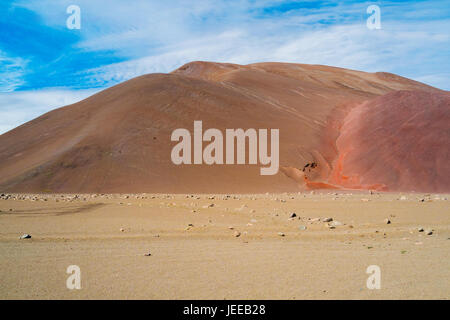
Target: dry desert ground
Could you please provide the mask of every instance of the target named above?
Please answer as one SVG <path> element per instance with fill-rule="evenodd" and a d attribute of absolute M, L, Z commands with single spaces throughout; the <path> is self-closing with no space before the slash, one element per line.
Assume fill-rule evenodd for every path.
<path fill-rule="evenodd" d="M 0 299 L 448 299 L 450 295 L 450 217 L 449 194 L 354 192 L 328 192 L 236 195 L 104 194 L 3 194 L 0 201 Z M 79 266 L 81 273 L 81 289 L 69 290 L 65 284 L 69 274 L 65 272 L 70 264 Z M 366 272 L 369 265 L 379 266 L 381 273 L 381 289 L 368 289 L 366 283 L 369 276 Z M 32 235 L 30 239 L 18 239 L 24 234 Z"/>

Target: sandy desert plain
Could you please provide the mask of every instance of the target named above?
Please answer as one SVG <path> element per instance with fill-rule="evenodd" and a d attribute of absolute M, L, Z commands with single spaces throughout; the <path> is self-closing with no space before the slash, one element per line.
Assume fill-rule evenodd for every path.
<path fill-rule="evenodd" d="M 0 299 L 448 299 L 450 295 L 450 233 L 449 194 L 385 193 L 365 191 L 314 191 L 301 193 L 231 195 L 133 194 L 2 194 L 0 201 Z M 66 286 L 68 265 L 78 265 L 81 271 L 81 290 L 69 290 Z M 381 271 L 381 288 L 369 290 L 365 284 L 369 275 L 365 272 L 369 265 L 378 265 Z M 18 239 L 24 233 L 32 235 L 31 239 Z"/>

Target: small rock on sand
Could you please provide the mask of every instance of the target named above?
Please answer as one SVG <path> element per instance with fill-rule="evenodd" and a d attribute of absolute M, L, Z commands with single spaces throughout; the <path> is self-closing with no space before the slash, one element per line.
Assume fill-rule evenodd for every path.
<path fill-rule="evenodd" d="M 391 221 L 390 220 L 386 218 L 385 220 L 384 218 L 384 223 L 387 224 L 391 224 Z"/>
<path fill-rule="evenodd" d="M 234 234 L 235 237 L 240 237 L 241 233 L 239 231 L 235 231 Z"/>
<path fill-rule="evenodd" d="M 282 237 L 283 237 L 286 235 L 282 232 L 278 232 L 278 235 Z"/>
<path fill-rule="evenodd" d="M 321 221 L 325 222 L 329 222 L 333 221 L 333 218 L 327 217 L 329 218 L 325 218 Z"/>
<path fill-rule="evenodd" d="M 300 225 L 299 228 L 299 230 L 303 231 L 307 229 L 307 227 L 303 225 Z"/>
<path fill-rule="evenodd" d="M 24 235 L 20 236 L 20 239 L 27 239 L 31 238 L 31 235 L 27 234 L 22 234 Z"/>
<path fill-rule="evenodd" d="M 329 224 L 335 227 L 337 226 L 341 226 L 344 224 L 338 221 L 333 221 Z"/>

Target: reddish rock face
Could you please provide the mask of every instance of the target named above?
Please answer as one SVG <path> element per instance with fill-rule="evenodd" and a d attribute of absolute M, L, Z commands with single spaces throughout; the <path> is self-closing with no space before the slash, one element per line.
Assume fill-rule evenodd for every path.
<path fill-rule="evenodd" d="M 398 91 L 381 96 L 352 109 L 343 121 L 339 136 L 336 142 L 338 154 L 329 181 L 347 188 L 376 189 L 394 191 L 409 191 L 450 192 L 450 95 L 446 93 L 435 93 L 419 91 Z"/>
<path fill-rule="evenodd" d="M 169 74 L 150 74 L 133 79 L 103 91 L 78 103 L 52 111 L 0 136 L 0 191 L 35 192 L 106 192 L 228 193 L 279 192 L 326 188 L 374 188 L 392 190 L 429 190 L 444 191 L 449 189 L 448 172 L 448 93 L 408 79 L 385 73 L 369 73 L 325 66 L 279 63 L 264 63 L 245 65 L 192 62 Z M 171 162 L 171 150 L 176 143 L 170 140 L 172 131 L 178 128 L 192 129 L 194 120 L 203 120 L 203 129 L 216 128 L 223 131 L 228 128 L 280 129 L 280 172 L 273 176 L 261 176 L 258 165 L 176 165 Z M 399 90 L 413 90 L 413 93 L 395 92 Z"/>

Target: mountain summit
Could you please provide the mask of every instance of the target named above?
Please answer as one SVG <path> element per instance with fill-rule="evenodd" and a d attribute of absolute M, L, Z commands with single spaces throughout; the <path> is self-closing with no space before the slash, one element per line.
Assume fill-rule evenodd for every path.
<path fill-rule="evenodd" d="M 138 77 L 102 91 L 80 102 L 51 111 L 0 136 L 0 191 L 17 192 L 122 193 L 236 193 L 285 192 L 321 188 L 368 189 L 397 191 L 450 192 L 450 93 L 402 77 L 384 72 L 370 73 L 326 66 L 282 63 L 259 63 L 247 65 L 205 62 L 191 62 L 168 74 L 150 74 Z M 170 140 L 172 132 L 179 128 L 192 129 L 195 120 L 202 120 L 203 129 L 216 128 L 223 131 L 230 128 L 279 129 L 279 153 L 280 169 L 277 175 L 261 176 L 259 165 L 241 165 L 173 164 L 170 153 L 176 143 Z"/>

